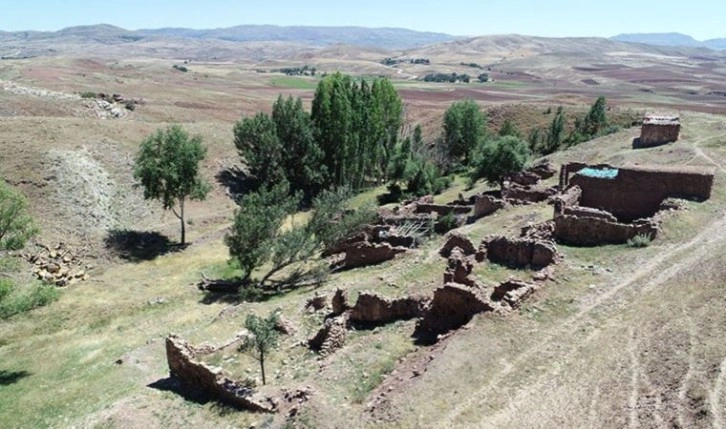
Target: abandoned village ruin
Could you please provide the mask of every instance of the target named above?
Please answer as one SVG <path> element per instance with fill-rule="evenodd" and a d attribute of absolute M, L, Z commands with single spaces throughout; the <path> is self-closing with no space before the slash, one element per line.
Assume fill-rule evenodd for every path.
<path fill-rule="evenodd" d="M 377 222 L 325 251 L 331 267 L 338 270 L 352 269 L 386 262 L 421 245 L 421 235 L 446 232 L 446 239 L 438 254 L 446 260 L 440 286 L 429 296 L 384 297 L 372 292 L 361 292 L 353 305 L 349 293 L 340 288 L 331 296 L 317 295 L 304 305 L 307 311 L 325 312 L 324 322 L 317 332 L 302 343 L 324 359 L 344 346 L 350 330 L 365 330 L 402 320 L 416 320 L 412 337 L 421 345 L 434 344 L 469 322 L 479 313 L 509 313 L 553 278 L 556 266 L 563 259 L 556 244 L 571 246 L 594 246 L 606 244 L 623 244 L 637 236 L 656 239 L 664 213 L 680 207 L 679 199 L 706 202 L 711 196 L 716 168 L 703 166 L 625 165 L 621 166 L 570 162 L 560 166 L 557 184 L 548 185 L 541 183 L 557 175 L 557 168 L 545 159 L 523 172 L 510 176 L 499 191 L 489 191 L 466 198 L 462 196 L 447 204 L 434 204 L 433 195 L 406 202 L 393 209 L 379 209 Z M 220 369 L 203 363 L 198 359 L 211 351 L 193 347 L 174 335 L 167 338 L 167 356 L 171 375 L 191 387 L 200 389 L 237 407 L 260 412 L 279 412 L 278 406 L 286 397 L 279 399 L 258 395 L 252 388 L 226 377 Z M 517 237 L 494 235 L 486 237 L 477 245 L 457 228 L 478 221 L 486 222 L 486 217 L 507 207 L 543 203 L 553 206 L 552 220 L 525 226 Z M 676 141 L 680 130 L 679 118 L 647 117 L 643 123 L 641 141 L 643 146 L 654 146 Z M 518 270 L 530 279 L 511 278 L 497 284 L 486 284 L 473 271 L 481 264 L 498 264 Z M 453 224 L 441 220 L 453 216 Z"/>

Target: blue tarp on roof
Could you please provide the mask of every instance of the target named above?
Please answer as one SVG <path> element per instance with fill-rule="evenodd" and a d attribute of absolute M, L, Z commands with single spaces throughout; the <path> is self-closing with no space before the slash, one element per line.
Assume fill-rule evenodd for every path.
<path fill-rule="evenodd" d="M 604 179 L 614 179 L 618 174 L 619 169 L 609 168 L 598 168 L 586 167 L 577 173 L 589 177 Z"/>

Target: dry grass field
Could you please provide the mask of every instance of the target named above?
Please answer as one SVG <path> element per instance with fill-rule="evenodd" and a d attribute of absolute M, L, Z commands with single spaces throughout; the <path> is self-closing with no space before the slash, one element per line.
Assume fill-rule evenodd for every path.
<path fill-rule="evenodd" d="M 495 82 L 484 84 L 428 84 L 408 79 L 423 72 L 414 65 L 387 68 L 376 62 L 388 53 L 337 47 L 308 54 L 294 50 L 270 63 L 249 57 L 188 63 L 189 72 L 178 72 L 167 55 L 74 55 L 0 61 L 0 172 L 5 180 L 23 190 L 42 229 L 39 240 L 50 245 L 62 241 L 83 249 L 93 267 L 90 280 L 63 289 L 59 302 L 0 322 L 0 428 L 70 427 L 101 428 L 198 427 L 339 427 L 644 428 L 726 428 L 726 123 L 726 97 L 707 94 L 718 89 L 726 73 L 723 58 L 695 58 L 691 52 L 655 54 L 609 42 L 607 53 L 595 42 L 588 52 L 566 54 L 573 41 L 520 40 L 513 35 L 506 44 L 477 40 L 430 47 L 401 54 L 432 59 L 431 70 L 463 72 L 462 61 L 492 65 Z M 507 117 L 541 125 L 551 120 L 545 109 L 558 105 L 579 112 L 599 94 L 608 96 L 614 113 L 626 109 L 679 111 L 684 125 L 679 142 L 656 148 L 632 150 L 638 128 L 625 130 L 550 156 L 556 164 L 568 161 L 705 165 L 718 167 L 712 199 L 667 215 L 661 235 L 648 247 L 639 250 L 622 245 L 587 248 L 558 246 L 564 257 L 553 278 L 518 310 L 507 315 L 483 315 L 434 346 L 418 346 L 412 337 L 414 320 L 351 333 L 344 348 L 323 359 L 300 344 L 318 330 L 324 315 L 304 310 L 306 299 L 344 287 L 353 297 L 364 290 L 391 297 L 430 293 L 441 284 L 446 261 L 437 254 L 444 240 L 434 237 L 418 249 L 382 265 L 338 273 L 319 289 L 304 288 L 255 304 L 212 299 L 192 286 L 203 274 L 212 277 L 229 272 L 227 249 L 221 241 L 235 207 L 228 190 L 230 169 L 241 165 L 233 144 L 232 126 L 241 116 L 268 109 L 278 94 L 290 94 L 311 101 L 316 79 L 253 71 L 282 65 L 313 64 L 321 71 L 343 70 L 356 75 L 391 75 L 404 100 L 409 123 L 422 123 L 430 138 L 439 132 L 442 113 L 451 101 L 470 96 L 490 111 L 494 129 Z M 297 329 L 268 360 L 269 382 L 262 392 L 309 385 L 315 393 L 293 420 L 231 409 L 190 391 L 180 391 L 169 384 L 163 339 L 172 331 L 193 343 L 223 344 L 242 329 L 247 313 L 266 315 L 278 307 Z M 189 247 L 182 251 L 129 260 L 103 245 L 109 230 L 153 231 L 177 240 L 178 220 L 144 199 L 130 176 L 134 153 L 145 136 L 171 122 L 202 136 L 209 150 L 203 174 L 216 185 L 208 201 L 193 203 L 189 215 Z M 461 229 L 476 242 L 488 234 L 515 234 L 527 223 L 551 218 L 551 206 L 541 204 L 508 208 Z M 229 347 L 208 358 L 237 378 L 258 377 L 257 361 Z M 86 91 L 116 93 L 145 101 L 116 120 L 94 102 L 77 95 Z M 486 265 L 475 272 L 487 285 L 514 276 L 529 280 L 533 272 Z M 458 180 L 439 202 L 477 192 Z M 374 189 L 357 199 L 372 199 L 384 189 Z"/>

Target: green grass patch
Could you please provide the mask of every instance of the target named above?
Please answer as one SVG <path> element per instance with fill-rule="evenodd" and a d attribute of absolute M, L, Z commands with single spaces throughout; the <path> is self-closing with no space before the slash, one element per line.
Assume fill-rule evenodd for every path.
<path fill-rule="evenodd" d="M 270 79 L 269 84 L 274 87 L 280 87 L 294 89 L 313 90 L 317 87 L 318 81 L 317 79 L 305 78 L 301 77 L 281 76 L 275 76 Z"/>

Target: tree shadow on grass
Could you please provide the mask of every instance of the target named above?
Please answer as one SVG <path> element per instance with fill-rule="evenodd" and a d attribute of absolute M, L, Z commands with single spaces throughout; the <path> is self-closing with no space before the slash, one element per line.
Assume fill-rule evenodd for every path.
<path fill-rule="evenodd" d="M 215 177 L 218 183 L 225 187 L 229 196 L 234 200 L 238 200 L 243 195 L 259 188 L 260 184 L 258 180 L 238 167 L 233 167 L 220 170 Z"/>
<path fill-rule="evenodd" d="M 169 253 L 183 250 L 187 245 L 183 246 L 171 242 L 168 237 L 157 232 L 151 231 L 115 230 L 110 230 L 104 240 L 104 244 L 106 248 L 121 258 L 132 262 L 147 261 L 152 260 L 162 255 Z"/>
<path fill-rule="evenodd" d="M 14 371 L 0 370 L 0 386 L 5 386 L 17 383 L 18 381 L 31 375 L 31 373 L 26 371 Z"/>

